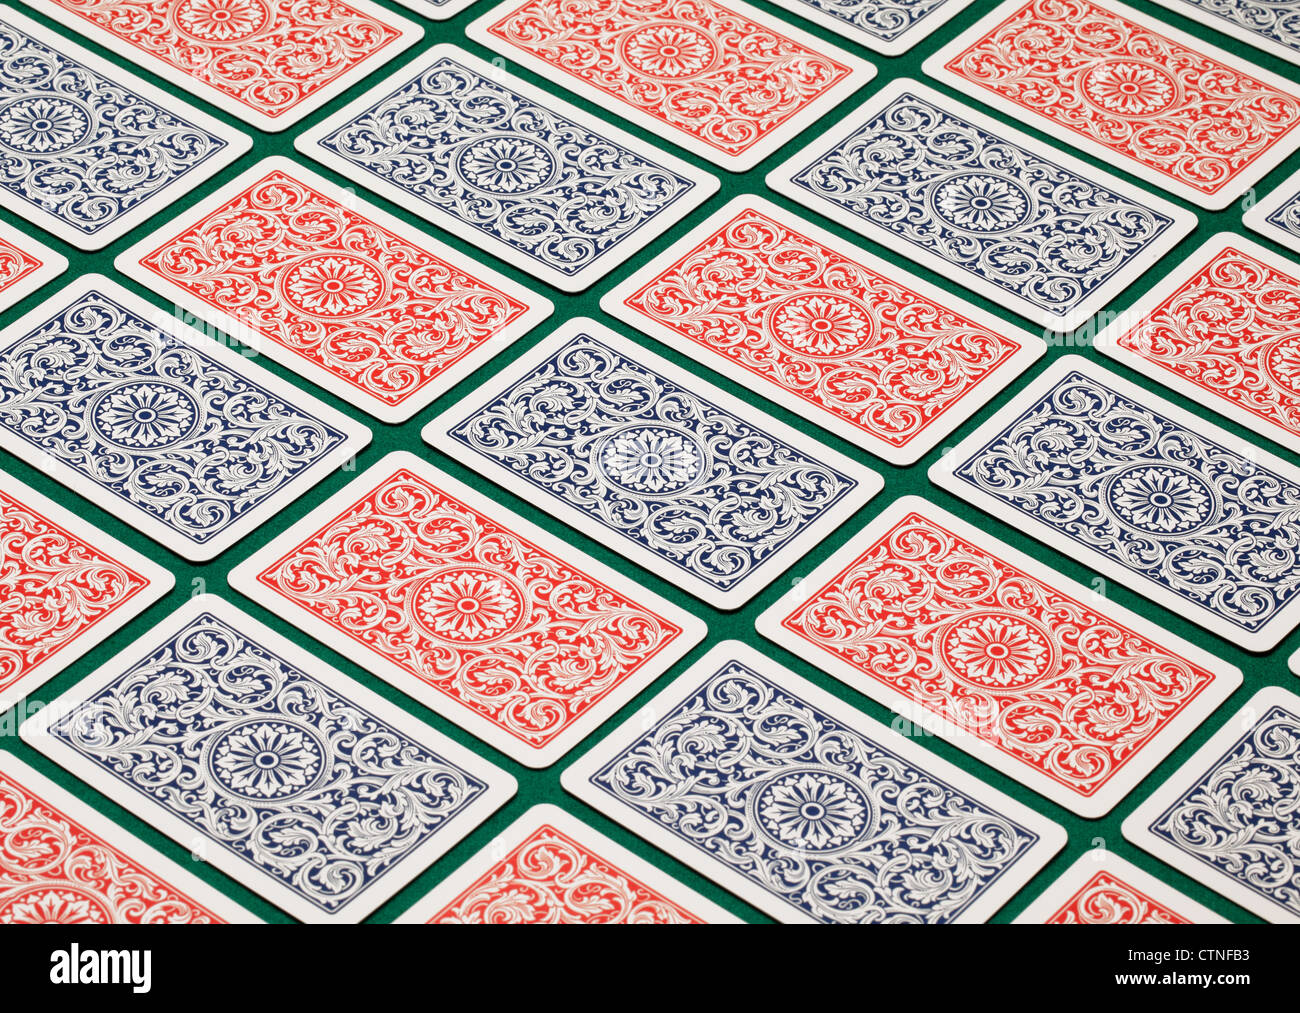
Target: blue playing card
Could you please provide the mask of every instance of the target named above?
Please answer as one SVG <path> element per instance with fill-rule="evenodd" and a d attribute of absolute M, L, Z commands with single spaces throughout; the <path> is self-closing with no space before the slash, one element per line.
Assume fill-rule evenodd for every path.
<path fill-rule="evenodd" d="M 249 139 L 114 67 L 7 8 L 0 8 L 0 184 L 8 208 L 84 250 L 101 248 L 247 151 Z"/>
<path fill-rule="evenodd" d="M 159 311 L 101 276 L 89 275 L 70 285 L 0 334 L 0 446 L 42 469 L 182 555 L 195 560 L 210 559 L 348 459 L 369 440 L 369 431 L 215 342 L 181 326 L 158 326 Z"/>
<path fill-rule="evenodd" d="M 880 488 L 880 477 L 737 401 L 590 320 L 575 319 L 425 428 L 425 439 L 601 541 L 719 607 L 738 607 L 844 520 Z"/>
<path fill-rule="evenodd" d="M 1007 406 L 931 468 L 933 481 L 1072 556 L 1087 562 L 1234 642 L 1258 651 L 1274 646 L 1300 619 L 1300 471 L 1075 355 L 1061 358 Z"/>
<path fill-rule="evenodd" d="M 1273 921 L 1300 922 L 1300 810 L 1295 803 L 1300 794 L 1300 697 L 1276 686 L 1261 690 L 1139 808 L 1123 823 L 1124 836 L 1257 914 Z"/>
<path fill-rule="evenodd" d="M 1300 62 L 1300 6 L 1290 0 L 1178 0 L 1158 0 L 1156 1 L 1184 16 L 1189 17 L 1249 44 L 1267 50 L 1294 62 Z"/>
<path fill-rule="evenodd" d="M 298 917 L 310 920 L 360 920 L 510 797 L 515 784 L 510 777 L 284 640 L 223 600 L 207 595 L 192 601 L 22 727 L 25 740 L 219 867 Z"/>
<path fill-rule="evenodd" d="M 914 81 L 893 82 L 840 125 L 772 172 L 767 181 L 774 189 L 1027 316 L 1063 331 L 1075 328 L 1151 265 L 1195 225 L 1194 216 L 959 105 Z"/>
<path fill-rule="evenodd" d="M 967 6 L 972 0 L 774 0 L 778 5 L 886 55 L 897 55 L 904 52 Z"/>
<path fill-rule="evenodd" d="M 943 923 L 984 920 L 994 912 L 1065 843 L 1061 828 L 921 749 L 738 642 L 728 640 L 715 648 L 646 707 L 563 774 L 565 788 L 780 920 L 834 923 Z"/>
<path fill-rule="evenodd" d="M 453 47 L 439 46 L 297 140 L 298 149 L 511 262 L 521 269 L 570 292 L 584 288 L 691 211 L 716 189 L 718 181 Z"/>

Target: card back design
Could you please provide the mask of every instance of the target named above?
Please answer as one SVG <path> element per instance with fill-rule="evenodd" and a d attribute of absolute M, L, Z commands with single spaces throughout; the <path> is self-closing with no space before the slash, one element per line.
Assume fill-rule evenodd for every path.
<path fill-rule="evenodd" d="M 908 50 L 967 6 L 972 0 L 773 0 L 776 5 L 887 56 L 897 56 Z"/>
<path fill-rule="evenodd" d="M 0 310 L 7 309 L 65 271 L 67 267 L 67 259 L 39 243 L 20 230 L 0 222 Z"/>
<path fill-rule="evenodd" d="M 184 842 L 197 841 L 207 859 L 246 881 L 295 915 L 313 920 L 359 919 L 422 868 L 421 856 L 472 829 L 471 811 L 499 805 L 500 775 L 461 749 L 447 757 L 451 743 L 412 720 L 316 661 L 310 674 L 261 625 L 217 599 L 203 595 L 57 701 L 53 719 L 42 712 L 22 726 L 25 739 Z"/>
<path fill-rule="evenodd" d="M 1097 349 L 1300 452 L 1300 285 L 1300 265 L 1287 262 L 1239 236 L 1225 233 L 1210 240 L 1098 338 Z"/>
<path fill-rule="evenodd" d="M 798 539 L 820 537 L 879 488 L 879 478 L 792 432 L 779 432 L 775 422 L 739 404 L 723 405 L 718 392 L 587 319 L 571 321 L 485 390 L 479 390 L 430 424 L 425 438 L 491 475 L 501 474 L 526 496 L 542 495 L 543 503 L 622 552 L 634 551 L 660 572 L 668 571 L 730 607 L 756 593 L 758 582 L 775 578 L 768 561 L 795 554 Z"/>
<path fill-rule="evenodd" d="M 780 919 L 832 923 L 944 923 L 988 917 L 1006 898 L 991 899 L 1040 856 L 1061 846 L 1060 829 L 990 791 L 972 793 L 973 779 L 964 788 L 896 748 L 902 737 L 886 742 L 858 715 L 808 684 L 733 642 L 724 642 L 674 684 L 640 716 L 564 774 L 565 787 L 644 834 L 649 827 L 687 861 L 722 871 L 725 884 Z"/>
<path fill-rule="evenodd" d="M 1300 472 L 1076 356 L 1062 357 L 1021 396 L 931 469 L 931 478 L 945 488 L 1009 519 L 1064 550 L 1099 566 L 1219 634 L 1255 650 L 1268 650 L 1295 624 L 1300 586 Z"/>
<path fill-rule="evenodd" d="M 378 220 L 379 214 L 287 160 L 273 158 L 241 178 L 239 187 L 195 220 L 167 225 L 120 257 L 120 269 L 241 333 L 249 329 L 268 346 L 283 350 L 285 362 L 388 422 L 403 422 L 490 354 L 503 348 L 549 312 L 551 303 L 506 281 L 398 223 Z"/>
<path fill-rule="evenodd" d="M 1015 115 L 1027 116 L 1043 128 L 1207 208 L 1224 208 L 1300 145 L 1300 95 L 1295 86 L 1118 4 L 1073 0 L 1010 0 L 926 63 L 927 72 Z"/>
<path fill-rule="evenodd" d="M 7 8 L 0 8 L 0 143 L 5 151 L 0 186 L 14 210 L 80 248 L 98 249 L 235 158 L 250 145 L 248 137 L 230 130 L 43 29 Z"/>
<path fill-rule="evenodd" d="M 850 247 L 758 198 L 746 195 L 602 299 L 602 308 L 689 354 L 898 465 L 915 461 L 1045 349 L 1043 341 L 986 316 L 950 297 L 942 301 L 923 283 Z"/>
<path fill-rule="evenodd" d="M 211 899 L 198 900 L 167 877 L 174 865 L 136 841 L 131 854 L 105 837 L 105 830 L 87 826 L 85 820 L 69 812 L 63 792 L 50 793 L 48 782 L 8 753 L 0 753 L 0 925 L 32 924 L 91 925 L 146 924 L 225 924 L 235 905 L 226 902 L 209 907 Z M 109 822 L 95 813 L 97 826 Z M 155 862 L 137 857 L 145 851 Z"/>
<path fill-rule="evenodd" d="M 153 320 L 167 317 L 100 276 L 90 275 L 65 289 L 0 335 L 0 444 L 31 462 L 48 467 L 82 494 L 106 500 L 133 524 L 189 558 L 210 558 L 322 474 L 323 467 L 346 460 L 365 441 L 366 431 L 201 335 L 178 328 L 162 329 Z"/>
<path fill-rule="evenodd" d="M 1047 924 L 1189 924 L 1189 921 L 1112 874 L 1099 871 L 1057 911 L 1047 920 Z"/>
<path fill-rule="evenodd" d="M 715 180 L 453 47 L 439 46 L 330 119 L 298 137 L 299 149 L 488 249 L 526 271 L 569 291 L 581 290 L 690 211 L 717 188 Z"/>
<path fill-rule="evenodd" d="M 1138 618 L 1088 603 L 1081 587 L 1065 589 L 1009 558 L 1011 551 L 923 500 L 909 496 L 891 506 L 849 545 L 758 619 L 759 631 L 905 715 L 921 712 L 939 720 L 913 720 L 927 730 L 939 725 L 942 735 L 1083 816 L 1099 817 L 1109 810 L 1241 683 L 1241 673 L 1183 646 L 1181 651 L 1153 638 L 1153 629 L 1137 630 Z"/>
<path fill-rule="evenodd" d="M 846 121 L 772 172 L 767 181 L 776 190 L 935 268 L 1016 311 L 1061 330 L 1072 330 L 1186 233 L 1195 219 L 1161 201 L 981 116 L 916 83 L 904 80 L 891 84 Z"/>
<path fill-rule="evenodd" d="M 279 613 L 289 604 L 309 632 L 323 632 L 328 642 L 432 706 L 530 766 L 545 766 L 703 637 L 704 626 L 641 589 L 592 574 L 591 561 L 559 542 L 545 547 L 521 532 L 521 521 L 408 454 L 394 454 L 384 460 L 231 575 L 231 584 Z"/>
<path fill-rule="evenodd" d="M 872 76 L 872 67 L 736 0 L 695 0 L 687 5 L 670 0 L 603 0 L 575 3 L 554 0 L 508 0 L 470 26 L 469 36 L 576 90 L 588 89 L 641 126 L 668 134 L 716 163 L 735 170 L 748 169 Z"/>
<path fill-rule="evenodd" d="M 1300 63 L 1300 11 L 1291 3 L 1274 0 L 1154 0 L 1171 10 L 1293 63 Z"/>
<path fill-rule="evenodd" d="M 312 4 L 291 0 L 36 0 L 35 6 L 54 18 L 67 22 L 107 46 L 184 85 L 258 127 L 273 130 L 285 128 L 372 66 L 392 58 L 416 41 L 422 32 L 409 22 L 358 0 L 316 0 Z"/>
<path fill-rule="evenodd" d="M 1251 229 L 1264 235 L 1292 251 L 1300 253 L 1300 171 L 1289 177 L 1278 187 L 1248 209 L 1242 222 Z"/>

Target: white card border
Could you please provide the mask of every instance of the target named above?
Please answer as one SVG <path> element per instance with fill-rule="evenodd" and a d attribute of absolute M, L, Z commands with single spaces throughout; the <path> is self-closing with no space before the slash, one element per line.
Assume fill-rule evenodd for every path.
<path fill-rule="evenodd" d="M 968 303 L 955 293 L 944 291 L 903 269 L 850 244 L 755 194 L 740 195 L 611 289 L 599 300 L 602 311 L 793 413 L 899 467 L 914 464 L 996 396 L 1046 352 L 1045 340 Z M 791 392 L 771 379 L 744 368 L 711 348 L 683 338 L 665 325 L 623 304 L 626 298 L 746 209 L 758 211 L 866 268 L 972 320 L 983 327 L 1021 343 L 1021 349 L 966 392 L 964 396 L 905 445 L 898 447 Z"/>
<path fill-rule="evenodd" d="M 421 434 L 427 443 L 597 542 L 720 610 L 738 609 L 833 533 L 884 487 L 881 475 L 761 412 L 588 317 L 571 318 L 510 365 L 429 422 Z M 585 334 L 748 423 L 771 434 L 856 480 L 860 485 L 725 592 L 667 561 L 616 531 L 595 523 L 582 511 L 533 486 L 505 468 L 483 458 L 450 437 L 448 431 L 488 401 L 531 374 L 538 365 L 579 334 Z"/>
<path fill-rule="evenodd" d="M 1244 225 L 1251 230 L 1277 243 L 1292 252 L 1300 253 L 1300 236 L 1289 232 L 1268 221 L 1268 217 L 1300 193 L 1300 170 L 1289 176 L 1246 211 L 1242 219 Z"/>
<path fill-rule="evenodd" d="M 1300 485 L 1300 469 L 1226 432 L 1215 425 L 1172 404 L 1148 390 L 1131 383 L 1087 358 L 1072 354 L 1056 358 L 1041 374 L 928 470 L 932 484 L 1025 532 L 1037 541 L 1128 588 L 1206 630 L 1250 652 L 1262 653 L 1271 650 L 1300 623 L 1300 595 L 1295 598 L 1251 634 L 1141 575 L 1133 573 L 1101 553 L 1068 540 L 1042 522 L 1024 515 L 1007 516 L 1008 505 L 954 477 L 955 466 L 1005 428 L 1067 373 L 1075 370 L 1203 437 Z"/>
<path fill-rule="evenodd" d="M 550 63 L 488 32 L 490 25 L 525 5 L 519 0 L 504 0 L 470 23 L 464 32 L 468 38 L 551 81 L 571 94 L 577 95 L 701 158 L 732 172 L 744 172 L 753 168 L 822 117 L 839 106 L 875 77 L 877 69 L 868 62 L 803 31 L 792 24 L 767 14 L 740 0 L 711 0 L 712 5 L 750 20 L 775 33 L 781 33 L 811 51 L 846 65 L 850 71 L 845 78 L 777 127 L 764 133 L 744 151 L 737 154 L 725 154 L 683 129 L 660 120 L 618 96 L 607 94 Z"/>
<path fill-rule="evenodd" d="M 843 226 L 1048 329 L 1064 333 L 1076 329 L 1149 270 L 1197 226 L 1196 215 L 1079 160 L 907 77 L 890 82 L 844 119 L 768 173 L 765 181 L 771 189 Z M 794 176 L 834 147 L 904 92 L 913 94 L 990 132 L 995 136 L 1170 218 L 1172 224 L 1163 234 L 1066 313 L 1050 312 L 953 264 L 933 252 L 907 243 L 899 250 L 899 239 L 890 230 L 846 211 L 793 183 Z"/>
<path fill-rule="evenodd" d="M 719 189 L 719 179 L 578 109 L 554 95 L 529 84 L 454 45 L 443 42 L 427 50 L 338 111 L 298 135 L 294 143 L 296 150 L 398 205 L 414 215 L 453 234 L 502 261 L 566 293 L 581 292 L 688 217 Z M 472 229 L 454 215 L 414 198 L 404 190 L 322 147 L 318 142 L 394 91 L 420 76 L 430 65 L 443 58 L 452 59 L 591 132 L 649 158 L 693 183 L 693 188 L 674 208 L 659 212 L 659 216 L 570 276 L 536 263 L 505 242 Z"/>
<path fill-rule="evenodd" d="M 754 624 L 760 635 L 900 715 L 914 720 L 920 714 L 923 726 L 967 754 L 1079 816 L 1093 820 L 1105 816 L 1128 795 L 1242 684 L 1241 671 L 1107 599 L 1099 599 L 1088 589 L 978 529 L 922 497 L 908 494 L 892 502 L 839 550 L 760 615 Z M 801 606 L 908 512 L 919 513 L 1056 590 L 1075 599 L 1190 662 L 1210 671 L 1214 677 L 1185 711 L 1142 746 L 1100 790 L 1086 798 L 976 735 L 968 734 L 934 710 L 885 685 L 781 626 L 782 619 Z"/>
<path fill-rule="evenodd" d="M 667 714 L 726 662 L 738 660 L 861 734 L 984 805 L 998 811 L 1041 837 L 954 921 L 958 923 L 984 922 L 1012 899 L 1065 844 L 1068 836 L 1062 827 L 846 704 L 741 642 L 726 639 L 669 684 L 637 714 L 628 719 L 562 773 L 561 784 L 572 795 L 777 920 L 798 923 L 814 922 L 811 916 L 777 898 L 716 859 L 684 846 L 679 837 L 589 784 L 587 779 L 615 754 L 644 735 L 645 719 Z"/>
<path fill-rule="evenodd" d="M 915 46 L 966 8 L 974 0 L 944 0 L 944 7 L 938 8 L 891 41 L 883 41 L 855 26 L 830 16 L 799 0 L 769 0 L 776 6 L 855 42 L 883 56 L 892 57 L 901 55 Z"/>
<path fill-rule="evenodd" d="M 1235 175 L 1228 184 L 1211 196 L 1131 157 L 1078 134 L 1057 121 L 1009 101 L 995 93 L 943 68 L 945 63 L 985 35 L 1014 12 L 1026 6 L 1027 0 L 1005 0 L 956 38 L 926 59 L 922 66 L 924 73 L 963 94 L 1012 118 L 1040 130 L 1076 150 L 1082 151 L 1143 181 L 1206 210 L 1217 211 L 1225 209 L 1300 148 L 1300 124 L 1292 128 L 1289 137 L 1279 140 L 1266 154 Z M 1093 0 L 1098 6 L 1210 59 L 1216 60 L 1300 100 L 1300 86 L 1196 37 L 1187 34 L 1166 23 L 1147 16 L 1116 0 Z M 1096 178 L 1104 177 L 1095 169 Z"/>
<path fill-rule="evenodd" d="M 304 165 L 282 156 L 269 156 L 118 255 L 114 262 L 116 270 L 209 324 L 237 338 L 240 342 L 386 424 L 401 424 L 410 419 L 551 315 L 555 307 L 549 299 L 508 279 L 314 173 Z M 190 228 L 274 170 L 280 172 L 346 206 L 356 214 L 526 305 L 525 313 L 398 404 L 391 405 L 339 377 L 243 321 L 232 320 L 230 315 L 144 266 L 141 260 L 180 232 Z"/>
<path fill-rule="evenodd" d="M 256 129 L 269 133 L 281 132 L 330 101 L 379 68 L 396 59 L 424 36 L 421 26 L 367 0 L 347 0 L 348 4 L 361 14 L 382 22 L 398 31 L 398 37 L 378 52 L 372 54 L 305 99 L 284 110 L 281 116 L 273 117 L 254 109 L 210 84 L 113 34 L 53 0 L 25 0 L 31 7 L 70 30 L 123 57 L 138 67 L 176 84 L 188 94 L 198 98 Z"/>
<path fill-rule="evenodd" d="M 0 20 L 7 20 L 45 45 L 77 61 L 108 80 L 135 92 L 154 104 L 224 140 L 228 145 L 203 164 L 193 168 L 90 236 L 72 227 L 56 215 L 39 209 L 26 200 L 9 208 L 14 214 L 83 251 L 97 251 L 115 241 L 216 175 L 248 151 L 252 143 L 250 137 L 138 78 L 121 66 L 105 61 L 64 36 L 50 31 L 10 7 L 0 5 Z"/>
<path fill-rule="evenodd" d="M 328 666 L 218 596 L 206 593 L 192 600 L 22 724 L 18 733 L 23 741 L 184 847 L 197 840 L 212 840 L 208 863 L 286 912 L 308 923 L 357 923 L 373 912 L 479 825 L 516 793 L 516 779 L 335 669 Z M 211 613 L 360 707 L 367 710 L 485 783 L 486 791 L 453 817 L 451 831 L 442 828 L 330 915 L 290 890 L 268 873 L 245 861 L 147 797 L 125 788 L 119 780 L 88 761 L 48 731 L 50 721 L 71 713 L 90 696 L 107 686 L 154 647 L 205 611 Z"/>
<path fill-rule="evenodd" d="M 1134 845 L 1265 920 L 1281 923 L 1300 923 L 1300 916 L 1281 907 L 1242 886 L 1237 880 L 1199 861 L 1150 832 L 1148 828 L 1151 821 L 1157 818 L 1234 743 L 1256 724 L 1259 716 L 1270 707 L 1278 705 L 1300 716 L 1300 697 L 1278 686 L 1267 686 L 1261 689 L 1185 762 L 1138 808 L 1125 819 L 1122 825 L 1123 836 Z"/>
<path fill-rule="evenodd" d="M 1014 920 L 1013 924 L 1042 924 L 1063 906 L 1098 872 L 1107 872 L 1123 880 L 1155 901 L 1196 924 L 1228 924 L 1227 920 L 1115 853 L 1100 847 L 1083 854 L 1044 891 Z"/>
<path fill-rule="evenodd" d="M 508 853 L 521 844 L 544 824 L 552 826 L 618 869 L 659 893 L 672 903 L 712 924 L 740 924 L 740 920 L 722 908 L 559 807 L 548 803 L 541 803 L 531 807 L 493 840 L 395 920 L 393 924 L 425 924 L 463 891 L 501 862 Z"/>
<path fill-rule="evenodd" d="M 324 421 L 346 436 L 339 445 L 210 541 L 200 546 L 158 521 L 137 506 L 119 497 L 108 498 L 104 490 L 72 467 L 53 458 L 4 429 L 0 429 L 0 446 L 137 530 L 191 562 L 205 562 L 217 557 L 348 461 L 370 442 L 370 430 L 264 369 L 247 358 L 174 319 L 170 313 L 138 297 L 102 275 L 88 274 L 79 277 L 0 332 L 0 354 L 13 342 L 90 289 L 112 298 L 162 330 L 169 330 L 179 339 L 227 368 L 268 389 L 277 396 Z"/>
<path fill-rule="evenodd" d="M 410 452 L 397 451 L 390 453 L 231 571 L 227 579 L 232 588 L 279 616 L 426 707 L 525 766 L 538 769 L 553 765 L 705 639 L 708 629 L 706 623 L 538 527 Z M 663 653 L 574 721 L 543 748 L 530 747 L 471 708 L 426 683 L 402 667 L 335 629 L 295 602 L 272 591 L 257 581 L 257 574 L 313 534 L 397 470 L 404 468 L 416 473 L 425 480 L 584 573 L 681 627 L 683 633 Z"/>
<path fill-rule="evenodd" d="M 0 749 L 0 770 L 84 828 L 175 889 L 186 894 L 230 924 L 263 923 L 260 919 L 156 849 L 125 831 L 110 819 L 77 798 L 10 752 Z"/>
<path fill-rule="evenodd" d="M 5 472 L 0 471 L 0 491 L 18 501 L 74 535 L 110 559 L 133 570 L 146 579 L 146 585 L 134 597 L 105 616 L 90 629 L 80 633 L 53 654 L 30 669 L 7 687 L 0 688 L 0 712 L 33 692 L 111 636 L 168 594 L 175 585 L 175 576 L 171 571 L 146 558 L 110 535 Z"/>
<path fill-rule="evenodd" d="M 0 220 L 0 239 L 24 253 L 41 260 L 41 266 L 15 283 L 0 290 L 0 312 L 8 309 L 66 271 L 69 262 L 63 256 L 19 229 Z"/>

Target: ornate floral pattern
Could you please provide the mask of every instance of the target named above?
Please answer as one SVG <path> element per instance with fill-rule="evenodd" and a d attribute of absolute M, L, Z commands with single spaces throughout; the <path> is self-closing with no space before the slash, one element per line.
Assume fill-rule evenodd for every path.
<path fill-rule="evenodd" d="M 0 491 L 0 696 L 31 670 L 56 655 L 147 589 L 149 580 L 94 546 L 75 536 L 25 504 Z"/>
<path fill-rule="evenodd" d="M 926 19 L 949 4 L 951 0 L 796 0 L 802 5 L 860 30 L 874 39 L 886 43 L 893 42 L 909 31 L 922 25 Z"/>
<path fill-rule="evenodd" d="M 399 470 L 359 497 L 355 504 L 258 574 L 256 580 L 350 638 L 530 746 L 541 749 L 684 634 L 679 627 L 644 606 L 630 600 L 407 471 Z"/>
<path fill-rule="evenodd" d="M 633 427 L 616 432 L 604 444 L 599 457 L 599 468 L 609 480 L 628 489 L 649 493 L 665 493 L 679 490 L 693 483 L 705 470 L 705 453 L 694 437 L 687 433 L 653 425 Z"/>
<path fill-rule="evenodd" d="M 878 682 L 1085 798 L 1095 796 L 1136 755 L 1214 683 L 1214 674 L 1036 579 L 918 513 L 908 513 L 780 622 L 814 648 L 849 665 L 864 678 Z"/>
<path fill-rule="evenodd" d="M 223 919 L 176 889 L 6 773 L 0 771 L 0 924 L 220 924 Z"/>
<path fill-rule="evenodd" d="M 0 238 L 0 299 L 4 298 L 6 292 L 41 268 L 44 262 L 34 254 Z"/>
<path fill-rule="evenodd" d="M 322 912 L 338 911 L 424 843 L 488 789 L 483 782 L 210 614 L 203 613 L 89 697 L 76 711 L 53 722 L 49 732 L 133 796 L 142 796 L 227 853 L 267 875 Z"/>
<path fill-rule="evenodd" d="M 403 404 L 527 312 L 527 306 L 281 171 L 275 169 L 193 225 L 169 236 L 160 246 L 140 258 L 140 265 L 204 304 L 251 326 L 267 339 L 389 406 Z"/>
<path fill-rule="evenodd" d="M 120 44 L 163 61 L 196 82 L 215 88 L 249 110 L 275 119 L 397 41 L 401 34 L 395 27 L 341 0 L 51 0 L 65 11 L 112 35 Z"/>
<path fill-rule="evenodd" d="M 823 922 L 861 923 L 952 922 L 1039 839 L 1037 835 L 855 731 L 739 662 L 728 662 L 589 778 L 590 784 L 765 890 Z"/>
<path fill-rule="evenodd" d="M 427 921 L 432 924 L 700 924 L 701 920 L 556 828 L 544 824 Z"/>
<path fill-rule="evenodd" d="M 624 305 L 686 340 L 726 358 L 760 380 L 774 384 L 891 446 L 906 447 L 938 419 L 976 393 L 983 381 L 1022 347 L 1018 342 L 993 331 L 852 260 L 756 210 L 746 209 L 625 298 Z"/>
<path fill-rule="evenodd" d="M 1095 874 L 1059 909 L 1046 919 L 1046 924 L 1190 924 L 1189 920 L 1112 874 L 1104 871 Z"/>
<path fill-rule="evenodd" d="M 1300 125 L 1300 99 L 1089 0 L 1030 0 L 945 64 L 944 70 L 1035 115 L 1045 117 L 1069 137 L 1097 144 L 1157 174 L 1210 197 L 1233 183 Z"/>
<path fill-rule="evenodd" d="M 486 28 L 500 42 L 529 54 L 612 99 L 624 102 L 724 154 L 740 155 L 849 76 L 850 68 L 712 0 L 525 0 Z"/>

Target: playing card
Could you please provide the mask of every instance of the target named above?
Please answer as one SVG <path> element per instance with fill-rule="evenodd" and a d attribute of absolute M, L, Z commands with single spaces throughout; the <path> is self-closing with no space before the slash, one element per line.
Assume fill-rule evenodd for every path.
<path fill-rule="evenodd" d="M 424 29 L 366 0 L 318 0 L 310 4 L 295 0 L 29 0 L 33 8 L 263 131 L 282 131 L 403 52 L 422 37 Z"/>
<path fill-rule="evenodd" d="M 897 466 L 915 462 L 1045 352 L 1045 343 L 751 194 L 734 200 L 600 300 L 603 310 Z"/>
<path fill-rule="evenodd" d="M 444 20 L 454 16 L 476 0 L 396 0 L 402 5 L 428 18 L 435 20 Z"/>
<path fill-rule="evenodd" d="M 0 446 L 95 502 L 170 549 L 195 562 L 212 559 L 351 458 L 369 441 L 370 431 L 248 361 L 248 357 L 200 334 L 100 275 L 84 275 L 0 333 Z"/>
<path fill-rule="evenodd" d="M 897 56 L 908 50 L 970 4 L 971 0 L 771 0 L 774 4 L 886 56 Z"/>
<path fill-rule="evenodd" d="M 532 807 L 493 842 L 396 920 L 409 924 L 711 924 L 736 923 L 740 920 L 554 805 L 543 804 Z"/>
<path fill-rule="evenodd" d="M 1249 228 L 1262 234 L 1290 250 L 1300 253 L 1300 172 L 1296 172 L 1285 180 L 1281 185 L 1251 206 L 1243 216 L 1243 223 Z"/>
<path fill-rule="evenodd" d="M 68 261 L 61 255 L 39 243 L 19 230 L 0 221 L 0 311 L 7 309 L 64 272 Z"/>
<path fill-rule="evenodd" d="M 555 762 L 703 639 L 705 624 L 410 454 L 393 452 L 229 574 L 230 585 L 527 766 L 542 767 Z"/>
<path fill-rule="evenodd" d="M 717 189 L 717 179 L 602 122 L 452 45 L 437 45 L 328 119 L 299 135 L 295 143 L 298 150 L 563 291 L 581 291 L 687 215 Z"/>
<path fill-rule="evenodd" d="M 261 921 L 168 858 L 137 839 L 9 753 L 0 750 L 0 925 L 29 924 L 94 925 L 121 924 L 214 924 Z"/>
<path fill-rule="evenodd" d="M 1009 0 L 924 63 L 926 73 L 1008 114 L 1202 207 L 1215 210 L 1225 208 L 1300 146 L 1300 86 L 1120 4 L 1087 0 Z"/>
<path fill-rule="evenodd" d="M 936 734 L 1082 817 L 1101 818 L 1134 788 L 1242 683 L 1242 672 L 1066 578 L 919 497 L 906 496 L 894 502 L 846 545 L 759 617 L 756 628 L 763 635 L 895 711 L 928 734 Z"/>
<path fill-rule="evenodd" d="M 506 0 L 468 26 L 466 35 L 552 81 L 574 90 L 638 125 L 674 141 L 724 168 L 739 172 L 753 167 L 874 77 L 874 67 L 738 0 L 692 0 Z"/>
<path fill-rule="evenodd" d="M 1014 920 L 1022 924 L 1226 924 L 1226 920 L 1119 856 L 1102 848 L 1098 848 L 1083 855 Z"/>
<path fill-rule="evenodd" d="M 549 315 L 552 303 L 395 219 L 289 160 L 268 158 L 117 257 L 116 268 L 216 328 L 234 336 L 387 423 L 404 422 Z"/>
<path fill-rule="evenodd" d="M 718 608 L 738 608 L 849 517 L 881 488 L 882 479 L 874 472 L 805 437 L 589 319 L 577 317 L 424 428 L 426 441 L 595 539 Z"/>
<path fill-rule="evenodd" d="M 1300 453 L 1300 267 L 1235 234 L 1221 232 L 1203 245 L 1095 338 L 1098 350 L 1184 395 Z"/>
<path fill-rule="evenodd" d="M 919 83 L 904 79 L 888 84 L 857 111 L 767 175 L 771 188 L 1035 321 L 1061 332 L 1075 329 L 1149 268 L 1195 226 L 1195 216 L 968 108 Z"/>
<path fill-rule="evenodd" d="M 26 696 L 165 595 L 174 585 L 174 575 L 8 475 L 0 471 L 0 712 Z"/>
<path fill-rule="evenodd" d="M 1123 834 L 1128 840 L 1262 918 L 1274 922 L 1300 923 L 1300 812 L 1295 803 L 1300 784 L 1300 696 L 1271 685 L 1257 692 L 1248 703 L 1123 823 Z"/>
<path fill-rule="evenodd" d="M 937 485 L 1249 651 L 1268 651 L 1300 621 L 1300 470 L 1080 357 L 1071 355 L 1058 359 L 1010 403 L 931 467 L 928 475 Z"/>
<path fill-rule="evenodd" d="M 78 248 L 97 251 L 227 166 L 250 147 L 250 139 L 8 8 L 0 8 L 0 137 L 4 157 L 0 183 L 9 209 Z"/>
<path fill-rule="evenodd" d="M 1064 845 L 1067 836 L 1059 826 L 985 785 L 737 641 L 722 642 L 562 775 L 567 790 L 780 921 L 842 923 L 941 923 L 986 921 Z"/>
<path fill-rule="evenodd" d="M 1293 63 L 1300 63 L 1300 7 L 1288 0 L 1166 0 L 1153 0 L 1180 15 L 1197 21 L 1225 34 Z"/>
<path fill-rule="evenodd" d="M 504 803 L 516 790 L 513 778 L 287 641 L 215 595 L 200 595 L 21 726 L 24 741 L 274 904 L 306 922 L 356 922 L 367 916 Z"/>

